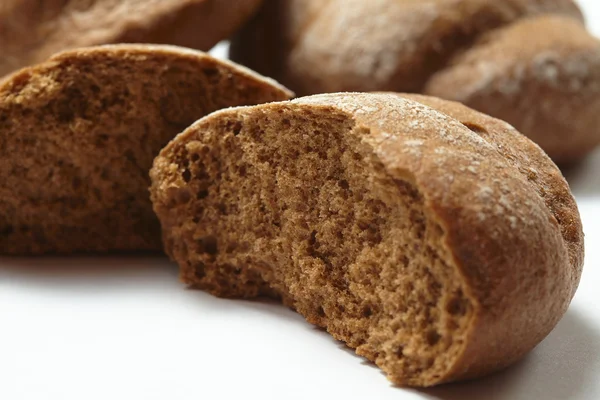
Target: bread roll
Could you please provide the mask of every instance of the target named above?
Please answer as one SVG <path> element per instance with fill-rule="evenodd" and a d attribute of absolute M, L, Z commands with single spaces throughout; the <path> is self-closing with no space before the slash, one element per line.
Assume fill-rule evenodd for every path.
<path fill-rule="evenodd" d="M 52 57 L 49 61 L 16 73 L 0 83 L 0 254 L 25 254 L 151 250 L 161 250 L 160 227 L 152 211 L 147 188 L 150 184 L 148 173 L 155 156 L 173 137 L 199 118 L 220 108 L 288 99 L 292 94 L 277 84 L 234 64 L 217 60 L 203 53 L 169 46 L 111 45 L 65 52 Z"/>
<path fill-rule="evenodd" d="M 228 37 L 256 11 L 262 0 L 42 0 L 0 0 L 0 76 L 25 66 L 42 62 L 56 52 L 81 47 L 117 43 L 154 43 L 179 45 L 207 51 L 220 41 Z"/>
<path fill-rule="evenodd" d="M 412 94 L 325 94 L 286 102 L 223 110 L 207 116 L 176 137 L 158 156 L 151 171 L 151 200 L 162 225 L 165 250 L 180 265 L 183 282 L 222 297 L 274 296 L 379 366 L 393 383 L 405 386 L 427 386 L 481 376 L 503 368 L 523 357 L 553 329 L 568 307 L 580 279 L 583 260 L 583 232 L 577 206 L 561 173 L 541 149 L 507 124 L 455 103 Z"/>
<path fill-rule="evenodd" d="M 580 160 L 600 144 L 600 42 L 586 31 L 580 10 L 572 0 L 438 0 L 428 1 L 406 0 L 268 0 L 257 16 L 233 41 L 231 53 L 232 59 L 280 81 L 300 95 L 348 91 L 385 91 L 422 93 L 457 101 L 510 123 L 537 143 L 559 164 L 568 164 Z"/>
<path fill-rule="evenodd" d="M 575 19 L 553 16 L 545 16 L 524 20 L 493 32 L 454 59 L 445 69 L 432 76 L 424 90 L 428 94 L 459 101 L 488 114 L 496 116 L 511 123 L 537 143 L 559 164 L 570 164 L 583 158 L 600 143 L 600 42 L 586 32 L 584 26 Z"/>

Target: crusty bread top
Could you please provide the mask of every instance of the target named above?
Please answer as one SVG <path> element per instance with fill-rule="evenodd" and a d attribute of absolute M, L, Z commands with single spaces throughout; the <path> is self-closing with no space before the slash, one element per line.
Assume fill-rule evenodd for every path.
<path fill-rule="evenodd" d="M 570 264 L 573 270 L 572 295 L 574 295 L 580 281 L 584 258 L 584 238 L 581 221 L 576 202 L 572 195 L 568 184 L 558 169 L 540 147 L 517 131 L 508 123 L 478 112 L 459 103 L 428 96 L 413 94 L 396 94 L 399 96 L 417 101 L 443 113 L 457 120 L 493 145 L 512 167 L 516 168 L 543 200 L 560 226 L 561 232 L 569 253 Z"/>
<path fill-rule="evenodd" d="M 599 127 L 600 121 L 600 41 L 591 35 L 579 21 L 562 16 L 548 15 L 525 19 L 487 34 L 462 53 L 456 56 L 446 68 L 433 75 L 424 89 L 425 94 L 460 101 L 483 112 L 508 121 L 535 142 L 541 145 L 554 161 L 560 164 L 567 164 L 581 159 L 600 143 Z"/>
<path fill-rule="evenodd" d="M 29 64 L 41 62 L 56 52 L 73 48 L 124 42 L 172 44 L 207 50 L 233 33 L 236 28 L 257 9 L 262 0 L 95 0 L 2 0 L 0 8 L 0 47 L 3 52 L 0 62 L 0 76 Z"/>
<path fill-rule="evenodd" d="M 457 56 L 447 68 L 435 75 L 428 84 L 431 91 L 449 90 L 455 92 L 454 96 L 458 99 L 466 99 L 474 95 L 477 91 L 490 86 L 490 82 L 496 80 L 505 85 L 498 92 L 513 93 L 518 92 L 526 79 L 537 79 L 548 82 L 552 85 L 559 85 L 559 69 L 570 70 L 572 81 L 563 83 L 565 89 L 578 90 L 585 90 L 585 80 L 590 76 L 589 63 L 597 64 L 600 57 L 600 42 L 588 33 L 584 26 L 578 20 L 555 15 L 546 15 L 541 17 L 524 19 L 505 28 L 496 30 L 485 36 L 470 49 Z M 521 67 L 521 74 L 514 74 L 513 70 L 516 56 L 525 63 L 535 60 L 531 77 L 526 75 L 527 64 Z M 593 82 L 596 90 L 599 82 Z"/>

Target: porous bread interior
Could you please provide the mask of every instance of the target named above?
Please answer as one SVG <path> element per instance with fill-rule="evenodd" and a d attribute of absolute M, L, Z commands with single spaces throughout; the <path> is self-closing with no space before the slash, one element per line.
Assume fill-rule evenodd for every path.
<path fill-rule="evenodd" d="M 428 213 L 419 190 L 409 180 L 396 179 L 388 174 L 361 138 L 370 132 L 355 126 L 347 116 L 331 109 L 313 110 L 292 105 L 280 107 L 278 114 L 255 112 L 242 116 L 232 111 L 195 126 L 193 136 L 177 139 L 165 156 L 177 167 L 158 179 L 168 183 L 169 189 L 155 197 L 155 208 L 161 217 L 167 251 L 182 267 L 182 278 L 188 284 L 224 297 L 251 297 L 263 295 L 277 295 L 313 323 L 326 328 L 335 337 L 376 363 L 396 384 L 425 386 L 444 379 L 461 351 L 472 312 L 472 306 L 463 291 L 463 282 L 443 243 L 444 231 Z"/>
<path fill-rule="evenodd" d="M 264 95 L 251 83 L 240 89 L 244 81 L 208 58 L 138 52 L 107 55 L 103 49 L 79 55 L 67 54 L 36 69 L 23 71 L 6 81 L 0 91 L 0 252 L 11 254 L 57 252 L 64 253 L 84 251 L 161 250 L 160 227 L 151 207 L 148 190 L 149 182 L 148 172 L 156 155 L 174 136 L 202 116 L 223 106 L 250 104 L 256 99 L 274 100 L 278 96 L 265 90 Z"/>

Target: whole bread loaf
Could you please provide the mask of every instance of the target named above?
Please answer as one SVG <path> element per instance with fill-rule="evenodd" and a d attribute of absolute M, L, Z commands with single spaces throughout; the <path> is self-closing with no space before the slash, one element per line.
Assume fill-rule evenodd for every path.
<path fill-rule="evenodd" d="M 180 266 L 184 283 L 222 297 L 275 296 L 382 368 L 392 382 L 400 385 L 427 386 L 484 375 L 503 368 L 523 357 L 553 329 L 568 307 L 580 280 L 584 253 L 582 228 L 577 206 L 559 170 L 539 147 L 505 123 L 456 103 L 417 95 L 346 93 L 300 98 L 294 101 L 222 110 L 207 116 L 176 137 L 158 156 L 151 171 L 151 199 L 162 226 L 166 251 Z"/>
<path fill-rule="evenodd" d="M 42 0 L 0 0 L 0 76 L 22 67 L 44 61 L 53 54 L 60 51 L 82 47 L 118 43 L 150 43 L 178 45 L 206 51 L 222 40 L 228 37 L 255 12 L 262 0 Z"/>
<path fill-rule="evenodd" d="M 232 63 L 219 61 L 204 53 L 170 46 L 126 45 L 107 45 L 64 52 L 39 65 L 21 70 L 0 82 L 0 254 L 25 254 L 146 250 L 161 250 L 160 227 L 151 207 L 148 190 L 150 182 L 148 174 L 154 157 L 173 137 L 199 118 L 221 108 L 288 99 L 292 94 L 279 85 Z"/>
<path fill-rule="evenodd" d="M 231 58 L 280 81 L 301 95 L 347 91 L 386 91 L 422 93 L 457 101 L 510 123 L 537 143 L 559 164 L 568 164 L 580 160 L 600 143 L 600 42 L 586 31 L 580 11 L 572 0 L 427 0 L 267 0 L 256 18 L 233 40 Z"/>

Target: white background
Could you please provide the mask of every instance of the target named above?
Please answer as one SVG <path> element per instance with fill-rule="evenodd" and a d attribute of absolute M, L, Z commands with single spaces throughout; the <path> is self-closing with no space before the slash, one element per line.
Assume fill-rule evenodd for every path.
<path fill-rule="evenodd" d="M 185 290 L 178 281 L 176 266 L 160 258 L 0 259 L 0 400 L 26 400 L 249 399 L 351 399 L 530 400 L 600 400 L 600 154 L 600 150 L 582 166 L 566 173 L 578 200 L 586 234 L 586 265 L 580 288 L 568 313 L 553 333 L 522 362 L 504 372 L 479 381 L 450 385 L 428 390 L 408 390 L 392 387 L 380 371 L 293 312 L 276 304 L 220 300 L 198 291 Z M 580 1 L 587 13 L 589 24 L 596 34 L 600 35 L 600 6 L 596 0 Z"/>

